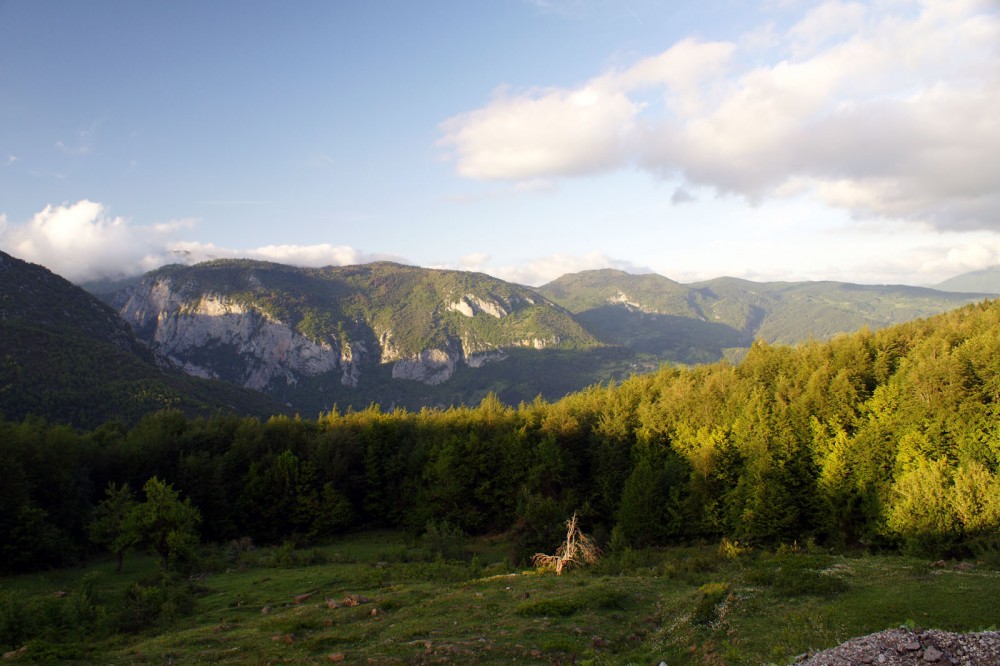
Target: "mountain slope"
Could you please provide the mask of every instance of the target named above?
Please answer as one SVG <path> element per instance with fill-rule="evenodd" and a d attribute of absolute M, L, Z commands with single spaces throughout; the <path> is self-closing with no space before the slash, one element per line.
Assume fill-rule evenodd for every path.
<path fill-rule="evenodd" d="M 714 361 L 725 356 L 737 357 L 758 337 L 770 342 L 793 344 L 810 338 L 827 339 L 839 333 L 854 331 L 866 326 L 875 329 L 938 313 L 984 298 L 984 294 L 952 293 L 907 286 L 876 286 L 831 282 L 789 282 L 759 283 L 733 278 L 722 278 L 686 285 L 655 275 L 633 275 L 614 270 L 600 270 L 564 276 L 538 289 L 541 294 L 572 311 L 588 329 L 607 344 L 620 344 L 663 360 L 685 363 Z"/>
<path fill-rule="evenodd" d="M 1000 294 L 1000 265 L 959 275 L 934 285 L 935 289 L 951 292 L 979 292 L 993 294 Z"/>
<path fill-rule="evenodd" d="M 112 418 L 132 422 L 147 413 L 168 407 L 180 409 L 191 415 L 212 413 L 221 409 L 264 416 L 282 409 L 267 397 L 220 383 L 200 381 L 170 369 L 159 367 L 152 351 L 140 341 L 111 308 L 47 269 L 0 252 L 0 412 L 6 419 L 20 419 L 31 413 L 54 421 L 92 428 Z"/>
<path fill-rule="evenodd" d="M 385 263 L 315 269 L 244 260 L 221 260 L 190 266 L 169 266 L 145 275 L 138 285 L 119 294 L 114 306 L 140 336 L 191 374 L 221 379 L 270 393 L 306 411 L 329 409 L 334 405 L 401 402 L 411 407 L 455 401 L 445 395 L 468 370 L 502 362 L 521 350 L 550 351 L 549 358 L 560 358 L 559 352 L 597 350 L 601 345 L 569 313 L 529 289 L 475 273 L 435 270 Z M 502 384 L 497 389 L 523 382 L 522 370 L 505 379 L 502 372 L 483 373 Z M 448 388 L 430 389 L 451 382 Z"/>

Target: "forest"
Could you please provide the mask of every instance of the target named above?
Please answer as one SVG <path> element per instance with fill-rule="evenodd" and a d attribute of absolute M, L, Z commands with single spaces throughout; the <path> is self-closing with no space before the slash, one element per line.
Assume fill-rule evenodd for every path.
<path fill-rule="evenodd" d="M 520 563 L 558 543 L 566 521 L 573 514 L 605 550 L 727 540 L 752 545 L 814 542 L 837 548 L 905 552 L 935 556 L 996 556 L 1000 551 L 1000 302 L 981 302 L 929 319 L 792 347 L 756 343 L 739 365 L 725 362 L 685 369 L 667 367 L 613 384 L 598 385 L 552 403 L 539 399 L 510 408 L 491 394 L 476 406 L 421 411 L 335 410 L 312 419 L 277 416 L 266 420 L 222 414 L 193 420 L 171 410 L 150 414 L 131 428 L 111 421 L 87 432 L 29 417 L 19 422 L 0 422 L 0 571 L 19 572 L 68 564 L 104 549 L 124 554 L 133 546 L 160 553 L 165 565 L 182 564 L 197 542 L 216 543 L 247 538 L 258 544 L 314 544 L 345 532 L 378 527 L 400 528 L 411 533 L 505 534 L 511 562 Z"/>

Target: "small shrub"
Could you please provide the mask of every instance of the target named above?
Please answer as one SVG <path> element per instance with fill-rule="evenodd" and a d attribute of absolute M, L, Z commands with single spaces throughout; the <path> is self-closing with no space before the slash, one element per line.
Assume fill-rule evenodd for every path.
<path fill-rule="evenodd" d="M 224 553 L 225 559 L 228 564 L 232 566 L 242 567 L 253 566 L 257 562 L 254 553 L 256 549 L 251 537 L 245 536 L 240 538 L 229 541 L 226 545 Z"/>
<path fill-rule="evenodd" d="M 123 595 L 114 622 L 117 631 L 124 633 L 134 633 L 150 626 L 156 621 L 160 613 L 160 608 L 166 599 L 163 588 L 158 586 L 147 586 L 137 583 L 127 589 Z"/>
<path fill-rule="evenodd" d="M 787 597 L 806 596 L 833 597 L 849 589 L 849 584 L 844 580 L 836 576 L 809 569 L 798 569 L 790 568 L 777 570 L 773 584 L 773 588 L 776 593 Z"/>
<path fill-rule="evenodd" d="M 993 568 L 1000 569 L 1000 533 L 990 532 L 984 532 L 973 535 L 970 539 L 970 548 L 976 559 Z"/>
<path fill-rule="evenodd" d="M 700 595 L 695 607 L 692 617 L 692 622 L 696 624 L 705 625 L 709 624 L 718 617 L 718 605 L 728 596 L 730 589 L 730 584 L 723 582 L 703 584 L 699 589 Z"/>
<path fill-rule="evenodd" d="M 604 610 L 625 610 L 631 597 L 627 594 L 618 590 L 602 590 L 592 596 L 591 601 L 592 606 Z"/>
<path fill-rule="evenodd" d="M 430 520 L 426 525 L 421 541 L 427 546 L 435 557 L 440 557 L 446 560 L 464 560 L 466 555 L 465 544 L 466 537 L 462 530 L 445 520 L 440 521 Z"/>
<path fill-rule="evenodd" d="M 271 566 L 279 568 L 294 568 L 327 563 L 328 559 L 323 551 L 318 549 L 304 550 L 297 549 L 295 543 L 291 541 L 286 541 L 276 548 L 266 562 Z"/>
<path fill-rule="evenodd" d="M 159 583 L 151 584 L 137 583 L 126 589 L 117 608 L 117 614 L 111 619 L 116 630 L 123 633 L 135 633 L 158 624 L 163 625 L 169 624 L 179 618 L 193 613 L 196 605 L 196 590 L 189 583 L 164 577 Z"/>
<path fill-rule="evenodd" d="M 20 595 L 0 590 L 0 645 L 5 651 L 18 647 L 28 635 L 29 629 L 34 624 L 27 608 Z"/>
<path fill-rule="evenodd" d="M 836 575 L 819 571 L 811 567 L 812 562 L 807 556 L 779 557 L 771 564 L 752 571 L 747 577 L 748 581 L 755 584 L 770 586 L 777 595 L 788 597 L 811 596 L 831 598 L 849 589 L 849 583 Z"/>
<path fill-rule="evenodd" d="M 520 605 L 517 609 L 517 614 L 522 616 L 533 617 L 562 617 L 572 615 L 583 607 L 583 600 L 578 598 L 562 597 L 545 599 L 530 602 Z"/>
<path fill-rule="evenodd" d="M 723 560 L 731 561 L 736 559 L 750 550 L 748 547 L 741 545 L 739 541 L 732 541 L 726 537 L 724 537 L 721 542 L 719 548 L 719 555 Z"/>

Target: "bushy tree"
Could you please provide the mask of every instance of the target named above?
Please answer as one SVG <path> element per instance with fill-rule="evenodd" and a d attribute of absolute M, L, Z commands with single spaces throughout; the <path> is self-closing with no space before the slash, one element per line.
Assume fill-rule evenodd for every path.
<path fill-rule="evenodd" d="M 135 501 L 132 492 L 127 483 L 120 485 L 110 482 L 105 491 L 105 499 L 95 507 L 93 519 L 89 526 L 90 539 L 106 548 L 116 555 L 116 571 L 121 572 L 126 551 L 137 545 L 140 536 L 132 523 L 132 515 L 135 510 Z"/>
<path fill-rule="evenodd" d="M 170 564 L 189 557 L 193 549 L 199 541 L 198 526 L 201 521 L 200 511 L 187 499 L 181 500 L 178 493 L 172 486 L 154 476 L 145 483 L 143 490 L 147 500 L 135 505 L 129 513 L 127 519 L 127 529 L 130 538 L 134 538 L 136 543 L 149 547 L 160 556 L 161 568 L 165 570 Z"/>

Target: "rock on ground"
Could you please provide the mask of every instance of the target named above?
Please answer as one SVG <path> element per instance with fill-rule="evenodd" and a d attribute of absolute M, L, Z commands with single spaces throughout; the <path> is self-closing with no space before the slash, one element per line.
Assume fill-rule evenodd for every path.
<path fill-rule="evenodd" d="M 995 631 L 963 634 L 935 630 L 917 631 L 901 628 L 876 633 L 852 639 L 836 647 L 813 654 L 800 656 L 795 663 L 800 666 L 854 666 L 871 664 L 877 666 L 929 666 L 933 664 L 940 666 L 1000 666 L 1000 633 Z"/>

